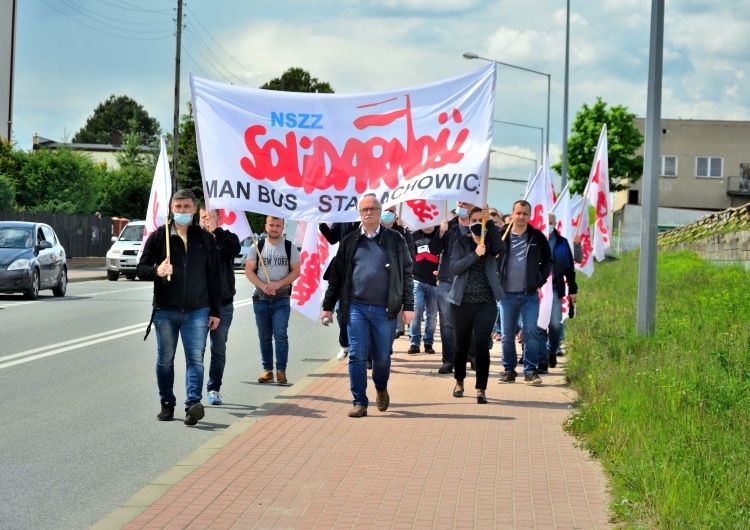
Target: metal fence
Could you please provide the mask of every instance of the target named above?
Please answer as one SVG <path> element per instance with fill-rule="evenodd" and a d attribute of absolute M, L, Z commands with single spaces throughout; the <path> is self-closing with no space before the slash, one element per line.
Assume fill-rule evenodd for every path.
<path fill-rule="evenodd" d="M 113 220 L 109 217 L 99 217 L 95 215 L 79 215 L 53 214 L 46 212 L 30 212 L 0 211 L 0 220 L 7 221 L 18 221 L 39 222 L 47 224 L 53 228 L 65 250 L 68 257 L 104 257 L 111 246 L 111 238 L 113 234 Z"/>

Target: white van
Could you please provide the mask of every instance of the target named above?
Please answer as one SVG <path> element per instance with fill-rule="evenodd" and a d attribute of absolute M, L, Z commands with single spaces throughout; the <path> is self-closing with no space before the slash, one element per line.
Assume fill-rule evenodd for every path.
<path fill-rule="evenodd" d="M 125 227 L 117 238 L 113 238 L 113 245 L 107 253 L 106 258 L 107 278 L 111 281 L 117 281 L 122 273 L 129 280 L 136 279 L 137 255 L 142 244 L 143 236 L 145 228 L 145 221 L 130 221 Z"/>

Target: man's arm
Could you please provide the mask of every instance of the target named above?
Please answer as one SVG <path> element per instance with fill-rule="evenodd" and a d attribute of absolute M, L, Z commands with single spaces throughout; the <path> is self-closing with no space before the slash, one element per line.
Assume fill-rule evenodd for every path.
<path fill-rule="evenodd" d="M 219 253 L 226 258 L 233 259 L 239 255 L 241 251 L 241 245 L 237 235 L 231 232 L 218 227 L 213 232 L 215 237 Z"/>

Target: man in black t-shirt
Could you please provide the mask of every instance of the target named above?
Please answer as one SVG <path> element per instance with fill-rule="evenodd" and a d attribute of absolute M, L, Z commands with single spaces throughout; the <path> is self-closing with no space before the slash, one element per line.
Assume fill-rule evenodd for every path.
<path fill-rule="evenodd" d="M 437 294 L 437 273 L 439 262 L 439 253 L 430 253 L 429 244 L 438 232 L 437 227 L 433 226 L 415 231 L 412 235 L 416 252 L 415 262 L 413 268 L 414 283 L 415 317 L 410 326 L 410 341 L 411 345 L 407 353 L 416 354 L 420 352 L 420 344 L 423 340 L 425 354 L 434 354 L 434 335 L 437 324 L 438 303 Z M 423 314 L 425 314 L 425 321 L 424 338 L 421 331 Z"/>

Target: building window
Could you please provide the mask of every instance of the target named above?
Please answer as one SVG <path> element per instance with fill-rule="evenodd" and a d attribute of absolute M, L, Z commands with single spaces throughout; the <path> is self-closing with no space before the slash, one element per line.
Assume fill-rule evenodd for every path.
<path fill-rule="evenodd" d="M 696 157 L 696 177 L 709 178 L 723 178 L 723 158 L 713 157 Z"/>
<path fill-rule="evenodd" d="M 637 205 L 639 200 L 639 195 L 638 190 L 634 190 L 630 189 L 632 190 L 628 190 L 628 204 L 635 205 Z"/>
<path fill-rule="evenodd" d="M 661 156 L 661 165 L 660 176 L 675 177 L 677 176 L 677 156 Z"/>

